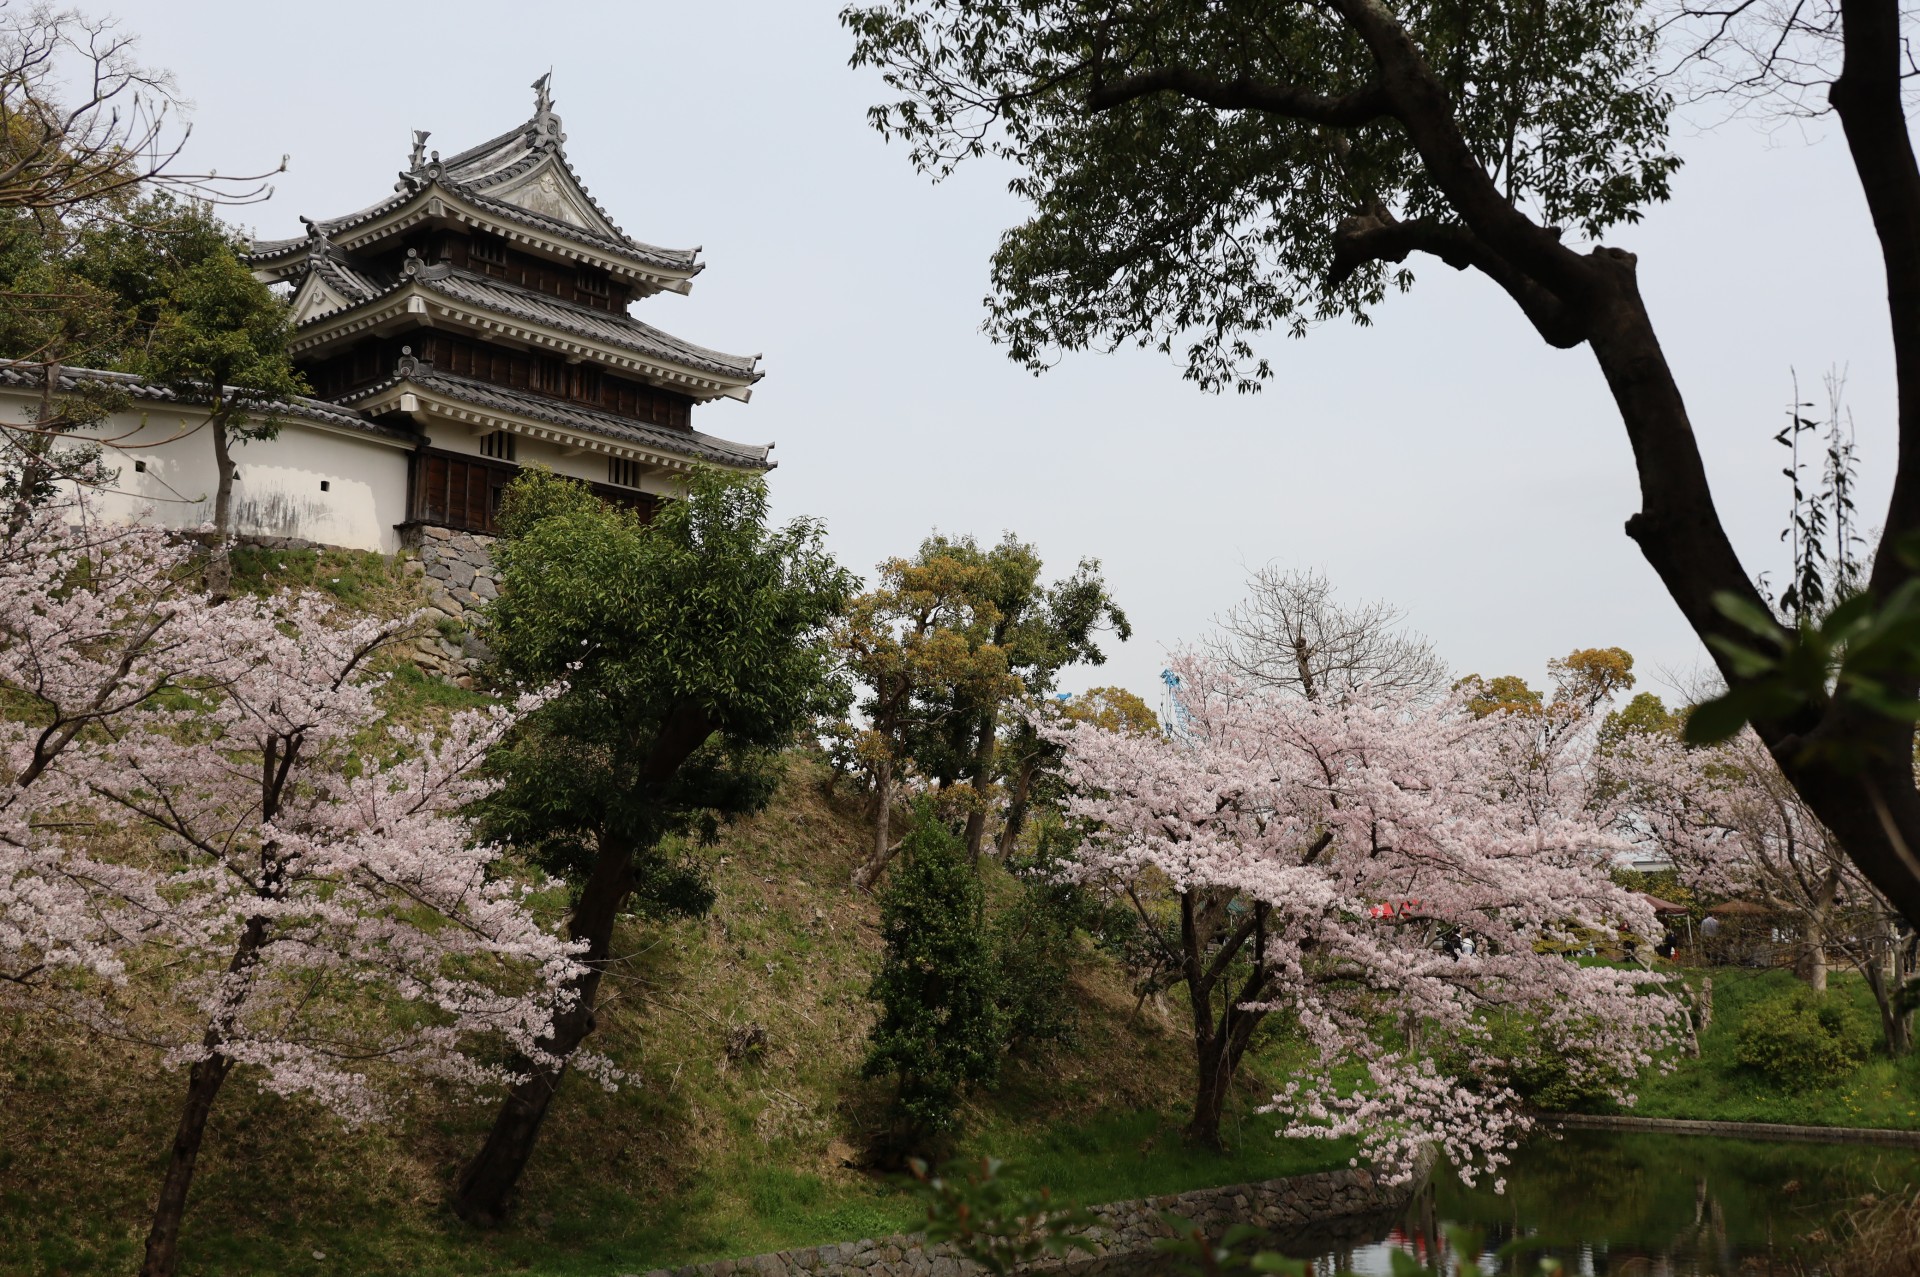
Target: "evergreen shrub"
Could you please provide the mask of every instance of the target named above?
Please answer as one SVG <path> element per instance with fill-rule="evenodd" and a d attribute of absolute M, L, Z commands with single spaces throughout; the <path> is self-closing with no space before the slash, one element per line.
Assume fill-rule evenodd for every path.
<path fill-rule="evenodd" d="M 982 888 L 957 836 L 922 802 L 880 897 L 885 956 L 868 994 L 881 1007 L 862 1072 L 869 1078 L 892 1077 L 897 1085 L 888 1128 L 875 1150 L 883 1160 L 897 1161 L 912 1153 L 932 1152 L 957 1126 L 960 1099 L 967 1089 L 995 1084 L 1007 1034 L 994 951 L 984 925 Z"/>
<path fill-rule="evenodd" d="M 1736 1033 L 1735 1054 L 1739 1063 L 1782 1090 L 1808 1090 L 1840 1080 L 1855 1069 L 1870 1050 L 1870 1040 L 1847 1009 L 1836 999 L 1818 997 L 1804 987 L 1763 1000 L 1748 1009 Z"/>
<path fill-rule="evenodd" d="M 994 919 L 993 932 L 1000 984 L 1000 1003 L 1005 1017 L 1008 1046 L 1011 1051 L 1049 1042 L 1071 1045 L 1075 1042 L 1076 1014 L 1069 981 L 1079 946 L 1077 932 L 1088 911 L 1083 891 L 1076 885 L 1060 881 L 1055 875 L 1072 844 L 1071 833 L 1057 821 L 1045 820 L 1036 828 L 1032 854 L 1008 858 L 1007 867 L 1020 881 L 1019 895 Z"/>

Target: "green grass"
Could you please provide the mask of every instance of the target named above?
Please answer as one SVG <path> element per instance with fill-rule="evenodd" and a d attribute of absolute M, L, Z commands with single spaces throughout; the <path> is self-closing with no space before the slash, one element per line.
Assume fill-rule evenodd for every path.
<path fill-rule="evenodd" d="M 230 552 L 235 591 L 266 593 L 280 589 L 311 590 L 330 595 L 353 610 L 386 613 L 399 600 L 410 598 L 412 591 L 399 561 L 375 552 L 334 549 L 276 550 L 253 546 L 237 546 Z"/>
<path fill-rule="evenodd" d="M 1179 1134 L 1186 1115 L 1178 1111 L 1148 1111 L 1114 1114 L 1069 1127 L 1034 1127 L 999 1121 L 969 1135 L 963 1155 L 996 1157 L 1007 1163 L 1005 1178 L 1018 1185 L 1051 1188 L 1057 1199 L 1072 1205 L 1094 1205 L 1345 1167 L 1354 1150 L 1348 1141 L 1289 1140 L 1275 1135 L 1277 1119 L 1256 1114 L 1251 1105 L 1243 1105 L 1224 1126 L 1227 1148 L 1221 1152 L 1202 1150 L 1184 1142 Z"/>
<path fill-rule="evenodd" d="M 1896 1062 L 1878 1050 L 1846 1078 L 1833 1086 L 1794 1091 L 1782 1090 L 1739 1064 L 1735 1054 L 1737 1029 L 1747 1009 L 1763 999 L 1788 993 L 1800 983 L 1788 971 L 1725 968 L 1687 974 L 1695 987 L 1704 975 L 1713 978 L 1714 1021 L 1702 1037 L 1700 1059 L 1679 1058 L 1672 1073 L 1644 1075 L 1638 1086 L 1639 1102 L 1632 1113 L 1653 1117 L 1920 1130 L 1920 1054 Z M 1877 1010 L 1863 980 L 1849 971 L 1832 974 L 1828 997 L 1842 1000 L 1856 1018 L 1872 1027 L 1874 1040 L 1879 1041 Z"/>

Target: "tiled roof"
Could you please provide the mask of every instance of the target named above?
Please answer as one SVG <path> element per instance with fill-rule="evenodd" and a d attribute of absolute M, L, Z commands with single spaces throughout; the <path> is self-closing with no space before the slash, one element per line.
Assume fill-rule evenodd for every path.
<path fill-rule="evenodd" d="M 435 371 L 421 364 L 408 374 L 397 376 L 345 397 L 347 402 L 367 400 L 404 381 L 437 396 L 484 409 L 491 409 L 666 453 L 739 468 L 771 469 L 770 445 L 747 445 L 698 432 L 654 425 L 623 416 L 585 408 L 541 395 Z"/>
<path fill-rule="evenodd" d="M 557 115 L 539 114 L 517 128 L 445 160 L 430 160 L 404 173 L 395 194 L 352 214 L 313 223 L 319 234 L 332 237 L 409 203 L 434 181 L 492 215 L 568 239 L 679 272 L 698 272 L 697 250 L 670 249 L 638 241 L 622 231 L 590 193 L 566 159 Z M 613 234 L 609 236 L 532 210 L 489 194 L 550 158 L 560 166 Z M 258 262 L 281 256 L 309 242 L 304 236 L 252 242 L 249 257 Z"/>
<path fill-rule="evenodd" d="M 371 421 L 357 412 L 334 403 L 307 397 L 266 400 L 242 397 L 251 413 L 298 418 L 373 435 L 411 442 L 418 441 L 417 433 Z M 131 374 L 100 370 L 62 367 L 58 389 L 66 393 L 78 390 L 82 382 L 120 384 L 135 400 L 190 405 L 195 401 L 165 385 L 150 382 Z M 39 365 L 0 362 L 0 385 L 37 388 L 42 383 Z"/>
<path fill-rule="evenodd" d="M 382 285 L 377 284 L 351 265 L 342 255 L 330 248 L 323 254 L 315 254 L 314 270 L 351 302 L 367 300 L 386 290 Z"/>
<path fill-rule="evenodd" d="M 619 312 L 597 310 L 467 271 L 429 268 L 410 277 L 426 289 L 472 305 L 487 308 L 596 341 L 730 379 L 754 381 L 764 374 L 756 368 L 757 356 L 739 356 L 719 352 L 690 343 Z"/>

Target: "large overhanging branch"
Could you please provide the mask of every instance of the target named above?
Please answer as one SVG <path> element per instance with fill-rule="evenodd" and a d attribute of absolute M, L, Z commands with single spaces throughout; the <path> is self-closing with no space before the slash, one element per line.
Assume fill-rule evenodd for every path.
<path fill-rule="evenodd" d="M 1539 284 L 1565 296 L 1579 295 L 1588 283 L 1584 258 L 1561 244 L 1557 233 L 1534 222 L 1508 199 L 1476 157 L 1460 129 L 1451 96 L 1429 66 L 1407 30 L 1381 0 L 1329 0 L 1369 49 L 1380 75 L 1379 83 L 1393 117 L 1401 122 L 1428 173 L 1474 234 L 1499 256 Z"/>
<path fill-rule="evenodd" d="M 1220 109 L 1257 111 L 1332 127 L 1355 127 L 1392 114 L 1386 94 L 1377 84 L 1343 95 L 1326 95 L 1296 86 L 1266 83 L 1243 77 L 1228 82 L 1184 67 L 1164 67 L 1134 74 L 1112 82 L 1096 82 L 1088 94 L 1088 107 L 1099 113 L 1139 99 L 1168 91 Z"/>
<path fill-rule="evenodd" d="M 1402 262 L 1412 252 L 1426 252 L 1458 270 L 1476 269 L 1499 285 L 1517 304 L 1545 341 L 1559 349 L 1572 348 L 1586 339 L 1585 328 L 1556 295 L 1516 269 L 1465 226 L 1433 218 L 1397 219 L 1379 204 L 1343 220 L 1333 235 L 1334 258 L 1329 282 L 1338 286 L 1362 266 L 1373 261 Z"/>

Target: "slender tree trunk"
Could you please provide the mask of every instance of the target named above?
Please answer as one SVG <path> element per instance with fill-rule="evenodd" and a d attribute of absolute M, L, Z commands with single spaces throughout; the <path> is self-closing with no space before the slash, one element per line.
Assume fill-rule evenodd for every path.
<path fill-rule="evenodd" d="M 191 1066 L 187 1100 L 180 1117 L 146 1245 L 140 1277 L 173 1277 L 178 1264 L 178 1244 L 189 1192 L 212 1106 L 231 1069 L 232 1060 L 216 1053 Z"/>
<path fill-rule="evenodd" d="M 233 989 L 222 1011 L 208 1027 L 203 1037 L 204 1058 L 190 1068 L 187 1098 L 178 1123 L 147 1243 L 140 1277 L 173 1277 L 178 1261 L 178 1243 L 192 1180 L 213 1104 L 234 1063 L 219 1050 L 228 1037 L 232 1016 L 236 1016 L 247 993 L 244 979 Z M 245 976 L 257 963 L 268 938 L 269 924 L 264 915 L 250 917 L 228 966 L 229 976 Z M 274 808 L 274 792 L 270 789 L 265 803 L 269 820 Z"/>
<path fill-rule="evenodd" d="M 231 509 L 234 466 L 230 439 L 221 414 L 217 412 L 209 423 L 215 453 L 217 478 L 213 513 L 214 537 L 206 575 L 208 592 L 216 603 L 223 601 L 231 595 L 231 562 L 228 542 L 231 534 Z"/>
<path fill-rule="evenodd" d="M 1209 962 L 1210 926 L 1202 921 L 1191 892 L 1180 895 L 1183 974 L 1189 997 L 1196 1065 L 1195 1103 L 1185 1134 L 1189 1142 L 1207 1148 L 1220 1148 L 1220 1122 L 1233 1080 L 1256 1027 L 1267 1013 L 1242 1009 L 1246 1003 L 1258 1001 L 1265 990 L 1264 947 L 1265 906 L 1256 906 L 1252 917 L 1226 935 Z M 1250 937 L 1254 942 L 1253 971 L 1236 994 L 1230 985 L 1222 987 L 1234 958 Z M 1222 1002 L 1217 1019 L 1213 1004 L 1215 990 L 1219 988 Z"/>
<path fill-rule="evenodd" d="M 1010 856 L 1024 827 L 1030 803 L 1032 786 L 1038 765 L 1036 760 L 1029 758 L 1023 762 L 1015 777 L 998 846 L 998 853 L 1003 860 Z"/>
<path fill-rule="evenodd" d="M 1809 940 L 1806 955 L 1806 977 L 1810 989 L 1817 994 L 1827 993 L 1829 981 L 1829 965 L 1824 938 L 1817 934 Z"/>
<path fill-rule="evenodd" d="M 547 1053 L 561 1058 L 556 1066 L 521 1060 L 515 1069 L 524 1079 L 511 1088 L 481 1150 L 459 1175 L 453 1202 L 456 1212 L 474 1223 L 491 1224 L 506 1218 L 515 1186 L 533 1152 L 542 1123 L 566 1073 L 570 1056 L 594 1029 L 596 994 L 610 954 L 614 924 L 632 888 L 632 865 L 639 848 L 621 838 L 603 838 L 594 865 L 568 919 L 569 937 L 588 946 L 581 960 L 587 969 L 570 984 L 577 1000 L 554 1019 L 552 1031 L 540 1044 Z M 666 783 L 715 728 L 697 708 L 683 706 L 665 722 L 636 781 L 642 786 Z"/>
<path fill-rule="evenodd" d="M 987 817 L 985 798 L 993 765 L 997 742 L 998 706 L 984 713 L 978 732 L 969 778 L 975 791 L 976 805 L 968 814 L 964 835 L 967 853 L 971 862 L 977 864 L 983 843 Z"/>
<path fill-rule="evenodd" d="M 514 1188 L 533 1151 L 542 1124 L 568 1068 L 570 1057 L 595 1027 L 594 1004 L 611 946 L 614 923 L 631 886 L 632 846 L 610 842 L 604 844 L 569 922 L 570 939 L 587 941 L 587 970 L 568 985 L 577 1000 L 554 1020 L 551 1033 L 540 1041 L 543 1049 L 560 1059 L 557 1065 L 520 1064 L 523 1080 L 511 1087 L 483 1147 L 462 1172 L 456 1189 L 455 1210 L 475 1223 L 495 1224 L 505 1217 Z"/>
<path fill-rule="evenodd" d="M 1856 964 L 1863 975 L 1874 998 L 1882 1024 L 1883 1036 L 1889 1055 L 1896 1059 L 1904 1057 L 1913 1049 L 1914 1010 L 1908 996 L 1908 983 L 1916 975 L 1909 955 L 1913 941 L 1903 944 L 1889 918 L 1886 922 L 1883 937 L 1887 945 L 1884 956 L 1870 953 L 1865 961 Z"/>
<path fill-rule="evenodd" d="M 871 890 L 885 870 L 894 850 L 890 837 L 890 821 L 892 802 L 893 763 L 890 757 L 881 759 L 874 772 L 871 818 L 873 837 L 867 859 L 855 868 L 852 877 L 852 886 L 861 891 Z"/>

